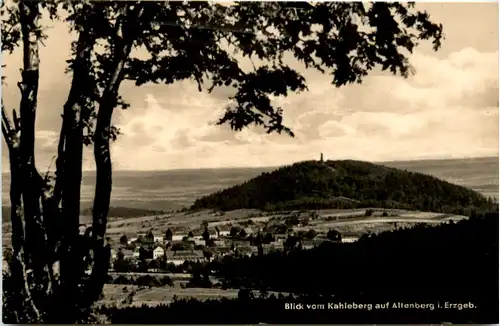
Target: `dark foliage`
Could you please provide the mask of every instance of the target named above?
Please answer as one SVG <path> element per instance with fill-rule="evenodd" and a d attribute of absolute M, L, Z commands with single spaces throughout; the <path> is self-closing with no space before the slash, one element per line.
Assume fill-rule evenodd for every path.
<path fill-rule="evenodd" d="M 325 163 L 314 161 L 302 162 L 280 168 L 270 173 L 265 173 L 244 183 L 198 199 L 193 205 L 191 209 L 210 208 L 229 210 L 245 208 L 256 208 L 268 210 L 303 209 L 381 207 L 463 214 L 469 214 L 471 210 L 492 207 L 493 203 L 480 194 L 467 188 L 449 183 L 428 175 L 396 169 L 361 161 L 347 160 L 343 161 L 329 161 Z"/>
<path fill-rule="evenodd" d="M 256 324 L 260 322 L 269 323 L 357 323 L 361 324 L 386 323 L 469 323 L 498 324 L 498 211 L 456 223 L 445 224 L 435 227 L 419 225 L 414 228 L 384 233 L 367 237 L 354 244 L 329 244 L 315 249 L 287 254 L 277 253 L 257 257 L 226 261 L 213 266 L 219 275 L 234 286 L 297 293 L 294 297 L 278 299 L 273 296 L 266 299 L 247 298 L 236 300 L 209 300 L 204 302 L 193 300 L 183 300 L 152 309 L 144 307 L 107 311 L 114 323 L 237 323 Z M 436 309 L 401 309 L 285 310 L 285 303 L 296 303 L 300 302 L 319 303 L 336 302 L 381 304 L 398 302 L 409 303 L 434 304 Z M 472 309 L 443 309 L 445 303 L 471 303 L 476 307 Z"/>
<path fill-rule="evenodd" d="M 330 230 L 329 230 L 327 234 L 327 238 L 332 241 L 340 242 L 342 239 L 341 233 L 339 231 L 332 229 Z"/>
<path fill-rule="evenodd" d="M 232 97 L 224 115 L 218 120 L 218 124 L 227 124 L 235 131 L 253 125 L 261 126 L 269 133 L 275 132 L 293 135 L 292 131 L 283 124 L 283 108 L 274 106 L 269 96 L 284 96 L 307 89 L 304 76 L 284 63 L 284 54 L 288 53 L 307 66 L 331 75 L 332 84 L 337 87 L 352 83 L 359 83 L 375 66 L 405 77 L 413 72 L 407 57 L 421 40 L 431 40 L 435 51 L 441 46 L 442 25 L 431 22 L 428 13 L 414 10 L 413 5 L 404 3 L 375 3 L 370 6 L 359 3 L 317 3 L 313 6 L 303 2 L 303 10 L 296 11 L 282 10 L 280 3 L 264 2 L 242 2 L 234 6 L 222 6 L 204 2 L 179 3 L 170 1 L 165 7 L 149 1 L 145 7 L 144 20 L 163 21 L 162 27 L 139 36 L 138 43 L 145 46 L 152 56 L 152 60 L 133 59 L 127 64 L 125 78 L 133 80 L 139 85 L 149 82 L 170 84 L 180 80 L 191 79 L 196 80 L 200 91 L 207 88 L 210 93 L 216 87 L 231 86 L 238 91 Z M 261 60 L 266 63 L 246 72 L 235 59 L 231 51 L 255 62 Z M 185 11 L 184 18 L 178 15 L 179 10 Z M 316 30 L 311 29 L 313 25 L 321 26 Z"/>
<path fill-rule="evenodd" d="M 121 236 L 123 237 L 120 237 L 119 242 L 120 240 L 120 244 L 125 245 L 129 244 L 128 243 L 128 239 L 126 235 L 125 234 Z"/>
<path fill-rule="evenodd" d="M 209 278 L 207 273 L 203 274 L 199 273 L 201 272 L 195 271 L 197 272 L 194 272 L 192 277 L 188 284 L 186 285 L 187 287 L 202 288 L 212 288 L 212 283 Z"/>

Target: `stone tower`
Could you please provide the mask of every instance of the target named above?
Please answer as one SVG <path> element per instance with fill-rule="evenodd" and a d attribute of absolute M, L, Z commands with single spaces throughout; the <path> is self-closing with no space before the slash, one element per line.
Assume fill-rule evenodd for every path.
<path fill-rule="evenodd" d="M 323 162 L 324 161 L 323 157 L 323 153 L 321 153 L 320 158 L 320 162 Z"/>

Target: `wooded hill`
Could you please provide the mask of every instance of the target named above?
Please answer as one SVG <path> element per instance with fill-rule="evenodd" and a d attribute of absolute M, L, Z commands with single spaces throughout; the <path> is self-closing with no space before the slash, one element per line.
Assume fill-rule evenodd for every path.
<path fill-rule="evenodd" d="M 305 209 L 338 208 L 342 209 L 371 207 L 384 208 L 392 208 L 462 214 L 470 214 L 473 210 L 492 208 L 493 201 L 473 190 L 444 181 L 429 175 L 397 169 L 362 161 L 344 160 L 340 161 L 305 161 L 282 167 L 270 173 L 264 173 L 239 185 L 200 198 L 192 205 L 192 209 L 209 209 L 231 210 L 245 208 L 254 208 L 266 210 Z"/>

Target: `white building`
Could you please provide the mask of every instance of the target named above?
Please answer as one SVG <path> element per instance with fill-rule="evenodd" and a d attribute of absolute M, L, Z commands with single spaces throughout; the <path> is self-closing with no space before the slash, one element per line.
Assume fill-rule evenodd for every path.
<path fill-rule="evenodd" d="M 252 228 L 246 227 L 248 228 L 244 228 L 244 230 L 247 236 L 251 235 L 255 232 L 254 231 Z"/>
<path fill-rule="evenodd" d="M 196 251 L 176 251 L 176 252 L 168 250 L 166 253 L 167 255 L 167 263 L 172 263 L 175 265 L 181 265 L 186 261 L 190 261 L 194 262 L 198 261 L 202 261 L 205 259 L 202 251 L 194 250 Z"/>
<path fill-rule="evenodd" d="M 165 254 L 165 250 L 161 247 L 160 246 L 156 247 L 153 251 L 153 259 L 157 259 L 164 256 Z"/>
<path fill-rule="evenodd" d="M 136 256 L 133 255 L 135 255 L 134 251 L 127 249 L 122 249 L 122 251 L 124 259 L 130 259 Z"/>
<path fill-rule="evenodd" d="M 196 238 L 194 240 L 195 245 L 205 245 L 205 240 Z"/>
<path fill-rule="evenodd" d="M 172 235 L 172 241 L 182 241 L 186 236 L 187 238 L 188 234 L 174 234 L 176 235 Z"/>
<path fill-rule="evenodd" d="M 217 233 L 214 229 L 210 229 L 208 230 L 209 236 L 209 238 L 213 239 L 217 239 L 218 237 Z M 204 240 L 203 235 L 205 231 L 204 230 L 197 233 L 195 233 L 195 239 Z"/>
<path fill-rule="evenodd" d="M 230 234 L 230 230 L 220 230 L 219 232 L 219 236 L 229 236 Z"/>
<path fill-rule="evenodd" d="M 359 237 L 355 236 L 343 236 L 342 239 L 342 243 L 351 243 L 355 242 L 359 240 Z"/>

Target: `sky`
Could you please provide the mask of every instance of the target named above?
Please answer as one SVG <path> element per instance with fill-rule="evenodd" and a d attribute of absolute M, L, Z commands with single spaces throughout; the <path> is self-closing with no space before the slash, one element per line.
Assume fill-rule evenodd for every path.
<path fill-rule="evenodd" d="M 305 76 L 309 91 L 273 100 L 283 108 L 285 124 L 295 132 L 295 139 L 284 135 L 267 135 L 254 126 L 241 132 L 234 132 L 225 126 L 216 126 L 212 123 L 221 115 L 231 91 L 222 89 L 210 94 L 198 91 L 196 83 L 192 81 L 179 82 L 172 85 L 145 85 L 138 87 L 126 81 L 121 85 L 120 92 L 131 105 L 128 110 L 115 110 L 114 122 L 123 133 L 111 147 L 114 170 L 161 170 L 189 168 L 248 167 L 283 165 L 302 160 L 319 159 L 321 151 L 327 159 L 352 159 L 378 161 L 498 156 L 498 8 L 496 3 L 418 3 L 416 7 L 428 11 L 432 20 L 443 24 L 446 38 L 439 52 L 432 51 L 430 43 L 422 43 L 409 58 L 416 71 L 415 75 L 407 79 L 374 71 L 361 84 L 335 88 L 330 83 L 331 77 L 307 69 L 289 57 L 287 62 Z M 48 38 L 40 51 L 41 63 L 41 75 L 36 127 L 37 165 L 42 172 L 49 167 L 56 152 L 57 140 L 60 128 L 62 108 L 69 90 L 70 78 L 65 72 L 71 42 L 74 37 L 62 23 L 46 22 Z M 20 95 L 16 84 L 20 78 L 19 70 L 22 63 L 22 52 L 18 50 L 11 55 L 3 54 L 4 74 L 7 78 L 7 85 L 2 90 L 2 97 L 9 111 L 19 106 Z M 84 170 L 95 170 L 91 148 L 85 151 Z M 2 141 L 2 171 L 8 171 L 8 155 L 6 146 Z"/>

